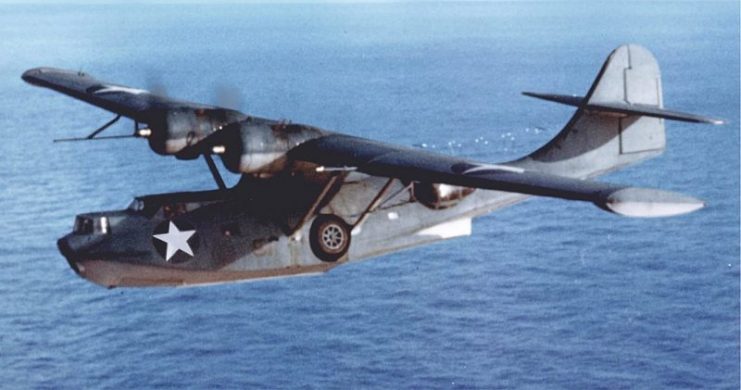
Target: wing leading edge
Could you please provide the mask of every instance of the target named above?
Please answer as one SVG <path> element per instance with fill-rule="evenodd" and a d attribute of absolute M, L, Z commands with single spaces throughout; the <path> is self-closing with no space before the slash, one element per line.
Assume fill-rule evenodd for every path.
<path fill-rule="evenodd" d="M 523 169 L 516 166 L 478 163 L 410 148 L 396 146 L 356 137 L 338 134 L 331 134 L 306 142 L 291 151 L 291 157 L 296 160 L 314 163 L 329 169 L 351 167 L 360 172 L 376 176 L 397 178 L 402 180 L 438 183 L 564 199 L 591 202 L 603 209 L 621 215 L 633 217 L 658 217 L 678 215 L 691 212 L 703 207 L 704 203 L 698 199 L 671 192 L 571 178 Z"/>

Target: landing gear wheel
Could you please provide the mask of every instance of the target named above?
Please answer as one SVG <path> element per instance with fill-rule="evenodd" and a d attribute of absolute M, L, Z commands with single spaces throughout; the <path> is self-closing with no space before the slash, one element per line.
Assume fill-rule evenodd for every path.
<path fill-rule="evenodd" d="M 351 239 L 350 228 L 346 222 L 337 216 L 329 214 L 321 214 L 316 217 L 312 224 L 310 231 L 310 245 L 313 252 L 320 260 L 327 262 L 335 262 L 343 257 L 348 251 Z"/>

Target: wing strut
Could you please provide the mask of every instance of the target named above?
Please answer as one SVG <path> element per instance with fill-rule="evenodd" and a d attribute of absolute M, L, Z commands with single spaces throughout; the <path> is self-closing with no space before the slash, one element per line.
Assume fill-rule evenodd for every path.
<path fill-rule="evenodd" d="M 203 155 L 205 159 L 213 177 L 217 185 L 220 190 L 226 190 L 226 186 L 215 164 L 211 155 L 210 154 L 204 153 Z"/>
<path fill-rule="evenodd" d="M 120 138 L 126 138 L 133 137 L 130 135 L 111 136 L 105 137 L 101 137 L 95 138 L 96 134 L 97 135 L 118 121 L 121 117 L 120 113 L 114 118 L 85 137 L 69 138 L 60 139 L 56 139 L 52 142 L 61 142 L 80 141 L 105 139 Z"/>
<path fill-rule="evenodd" d="M 395 179 L 390 177 L 381 189 L 357 219 L 351 228 L 354 229 L 363 223 L 367 219 L 368 214 L 376 210 L 381 203 L 383 198 L 389 190 Z"/>

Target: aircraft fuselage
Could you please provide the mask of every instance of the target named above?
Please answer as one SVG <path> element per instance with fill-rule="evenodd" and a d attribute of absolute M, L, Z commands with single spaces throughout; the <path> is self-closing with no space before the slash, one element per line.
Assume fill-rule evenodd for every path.
<path fill-rule="evenodd" d="M 268 179 L 253 179 L 247 176 L 235 187 L 227 190 L 155 195 L 136 198 L 127 210 L 77 215 L 74 231 L 61 238 L 57 244 L 71 266 L 81 276 L 105 287 L 127 286 L 188 285 L 207 284 L 324 272 L 338 265 L 440 240 L 471 234 L 471 218 L 524 199 L 524 195 L 493 191 L 470 191 L 454 187 L 446 189 L 457 195 L 436 201 L 418 199 L 422 194 L 420 185 L 354 173 L 335 173 L 338 179 L 331 185 L 331 173 L 309 177 L 287 175 Z M 321 259 L 312 247 L 312 225 L 319 216 L 335 215 L 345 221 L 352 237 L 347 252 L 337 259 Z"/>

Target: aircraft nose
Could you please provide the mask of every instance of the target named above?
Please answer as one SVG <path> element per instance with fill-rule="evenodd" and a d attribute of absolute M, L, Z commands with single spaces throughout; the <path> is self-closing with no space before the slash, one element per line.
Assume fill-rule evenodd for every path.
<path fill-rule="evenodd" d="M 102 236 L 80 235 L 72 233 L 61 238 L 57 241 L 57 245 L 60 252 L 66 259 L 71 268 L 79 275 L 81 276 L 84 271 L 84 268 L 81 263 L 94 258 L 95 248 L 101 241 Z"/>
<path fill-rule="evenodd" d="M 72 269 L 79 275 L 80 271 L 78 266 L 76 262 L 79 258 L 75 251 L 71 248 L 68 237 L 64 237 L 57 240 L 57 245 L 60 252 L 65 258 Z"/>

